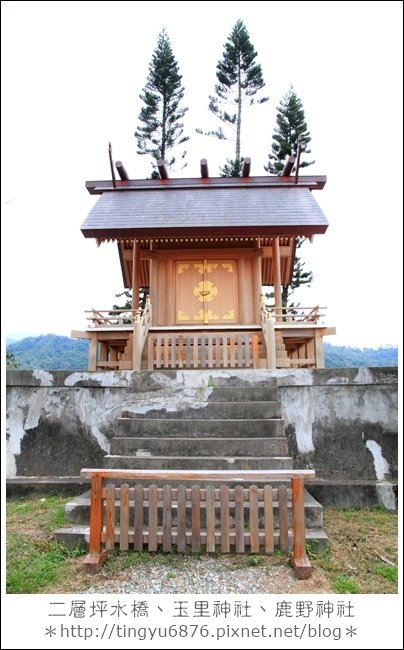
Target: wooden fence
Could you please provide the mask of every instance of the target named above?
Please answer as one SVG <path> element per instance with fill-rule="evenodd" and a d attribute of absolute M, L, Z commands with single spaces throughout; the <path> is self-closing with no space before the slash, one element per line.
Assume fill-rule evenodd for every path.
<path fill-rule="evenodd" d="M 204 544 L 207 553 L 219 550 L 226 554 L 232 549 L 237 553 L 273 553 L 275 545 L 287 554 L 292 546 L 291 559 L 297 578 L 308 578 L 311 574 L 311 566 L 306 554 L 305 545 L 304 479 L 315 476 L 314 470 L 222 471 L 203 471 L 193 472 L 170 470 L 160 471 L 83 469 L 80 475 L 91 478 L 91 500 L 89 553 L 83 562 L 88 571 L 95 570 L 106 560 L 108 552 L 118 544 L 120 549 L 140 551 L 145 547 L 154 553 L 160 545 L 163 552 L 171 552 L 175 544 L 177 552 L 185 552 L 189 546 L 196 553 Z M 153 483 L 144 488 L 144 483 L 150 481 L 203 482 L 207 488 L 194 484 L 190 489 L 182 485 L 173 488 L 170 484 L 159 487 Z M 284 485 L 275 488 L 267 483 L 271 481 L 291 482 L 291 489 Z M 233 488 L 223 485 L 218 488 L 208 483 L 241 483 Z M 113 484 L 111 480 L 141 482 L 131 486 L 127 483 Z M 266 484 L 259 489 L 257 483 Z"/>
<path fill-rule="evenodd" d="M 148 369 L 161 368 L 243 368 L 257 368 L 259 364 L 259 348 L 260 342 L 258 334 L 194 334 L 164 333 L 160 334 L 150 333 L 148 343 Z"/>

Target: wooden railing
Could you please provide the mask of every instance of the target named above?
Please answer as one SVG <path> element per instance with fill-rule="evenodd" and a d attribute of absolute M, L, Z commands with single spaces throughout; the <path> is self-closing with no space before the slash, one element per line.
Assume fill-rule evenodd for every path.
<path fill-rule="evenodd" d="M 142 354 L 152 320 L 152 306 L 149 298 L 147 298 L 146 304 L 144 310 L 138 310 L 135 316 L 133 338 L 133 370 L 141 370 L 141 362 Z"/>
<path fill-rule="evenodd" d="M 274 321 L 272 317 L 272 312 L 263 304 L 261 304 L 260 314 L 261 316 L 261 324 L 266 348 L 267 364 L 267 369 L 272 369 L 276 368 L 276 351 L 275 340 Z"/>
<path fill-rule="evenodd" d="M 282 308 L 269 307 L 264 305 L 263 308 L 268 314 L 278 322 L 288 323 L 289 322 L 305 324 L 313 323 L 316 324 L 320 319 L 325 317 L 325 310 L 328 308 L 319 306 L 313 307 L 302 307 L 298 306 L 294 307 L 280 307 Z"/>
<path fill-rule="evenodd" d="M 136 318 L 140 318 L 143 312 L 143 309 L 121 309 L 97 310 L 93 308 L 84 312 L 92 315 L 85 318 L 89 321 L 91 321 L 88 326 L 96 328 L 127 326 L 132 326 L 136 320 Z"/>
<path fill-rule="evenodd" d="M 173 333 L 150 334 L 148 344 L 148 369 L 161 368 L 252 368 L 257 368 L 259 364 L 259 334 L 239 334 L 211 333 L 181 334 L 173 332 Z"/>
<path fill-rule="evenodd" d="M 207 553 L 214 552 L 219 548 L 222 553 L 235 552 L 272 553 L 276 545 L 287 554 L 292 541 L 291 561 L 298 578 L 305 579 L 311 575 L 312 568 L 306 554 L 305 540 L 304 479 L 314 477 L 314 470 L 200 471 L 83 469 L 80 475 L 91 478 L 91 498 L 89 552 L 83 562 L 87 570 L 94 571 L 104 563 L 110 550 L 119 544 L 119 549 L 141 551 L 145 544 L 149 551 L 156 551 L 160 545 L 163 552 L 170 552 L 174 543 L 178 552 L 185 552 L 188 545 L 195 553 L 205 544 Z M 194 482 L 192 487 L 164 485 L 161 489 L 153 483 L 147 487 L 137 483 L 131 488 L 127 482 L 115 487 L 112 480 L 137 482 L 142 481 Z M 291 482 L 291 489 L 281 484 L 277 489 L 267 484 L 272 481 Z M 208 483 L 213 482 L 240 484 L 233 488 L 223 485 L 218 489 Z M 292 536 L 289 532 L 288 498 L 292 509 Z M 198 480 L 209 485 L 203 489 L 197 484 Z M 257 483 L 266 483 L 262 488 L 257 488 Z M 277 522 L 274 515 L 275 506 L 277 510 Z M 273 524 L 278 523 L 278 533 Z"/>

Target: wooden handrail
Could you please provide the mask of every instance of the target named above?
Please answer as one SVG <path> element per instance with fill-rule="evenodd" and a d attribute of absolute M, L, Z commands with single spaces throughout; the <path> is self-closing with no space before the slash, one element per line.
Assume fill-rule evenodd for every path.
<path fill-rule="evenodd" d="M 305 479 L 314 478 L 315 474 L 315 470 L 308 469 L 302 470 L 209 470 L 200 470 L 196 471 L 178 470 L 155 470 L 101 469 L 83 468 L 80 473 L 82 477 L 88 478 L 99 477 L 109 479 L 142 480 L 174 480 L 187 481 L 200 480 L 204 481 L 208 480 L 217 481 L 264 482 L 270 480 L 287 480 L 295 478 L 297 479 L 301 478 Z"/>
<path fill-rule="evenodd" d="M 312 322 L 316 323 L 320 318 L 324 318 L 326 315 L 325 311 L 321 312 L 320 310 L 325 310 L 328 308 L 319 306 L 311 307 L 303 307 L 299 306 L 293 307 L 270 307 L 262 304 L 262 311 L 265 311 L 272 316 L 280 315 L 286 320 L 283 322 L 288 322 L 290 318 L 291 322 Z"/>

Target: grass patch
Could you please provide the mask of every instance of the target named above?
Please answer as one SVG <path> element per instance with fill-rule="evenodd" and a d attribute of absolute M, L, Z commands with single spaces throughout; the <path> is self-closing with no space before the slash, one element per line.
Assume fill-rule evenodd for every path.
<path fill-rule="evenodd" d="M 18 500 L 10 501 L 7 505 L 7 572 L 6 587 L 7 593 L 19 594 L 24 593 L 43 593 L 47 588 L 65 578 L 70 570 L 68 560 L 82 555 L 83 551 L 78 549 L 70 550 L 54 541 L 52 532 L 64 522 L 64 506 L 68 499 L 57 496 L 53 496 L 34 500 Z"/>
<path fill-rule="evenodd" d="M 118 579 L 124 571 L 139 566 L 167 566 L 167 579 L 173 579 L 177 572 L 201 565 L 208 558 L 217 560 L 219 570 L 232 571 L 256 566 L 269 576 L 274 567 L 289 566 L 289 559 L 277 549 L 272 555 L 244 554 L 222 556 L 218 553 L 206 555 L 204 548 L 197 554 L 133 552 L 111 551 L 108 561 L 96 576 L 83 572 L 82 556 L 85 552 L 81 550 L 70 550 L 55 542 L 52 532 L 64 523 L 64 507 L 69 498 L 57 496 L 38 499 L 23 499 L 13 500 L 7 503 L 7 593 L 66 593 L 85 592 L 90 587 L 101 587 L 106 581 Z M 307 551 L 314 568 L 313 575 L 317 593 L 397 593 L 397 514 L 380 508 L 356 508 L 346 509 L 324 508 L 324 527 L 330 539 L 330 546 L 325 550 L 320 549 L 318 544 L 311 542 L 307 544 Z M 312 593 L 312 588 L 305 592 L 306 581 L 299 581 L 299 593 Z"/>
<path fill-rule="evenodd" d="M 333 581 L 336 593 L 347 594 L 355 594 L 359 593 L 359 588 L 355 581 L 349 578 L 346 574 L 342 573 L 336 575 Z"/>
<path fill-rule="evenodd" d="M 390 582 L 397 584 L 398 582 L 398 567 L 386 566 L 382 565 L 384 566 L 377 566 L 375 569 L 375 574 L 381 576 Z"/>
<path fill-rule="evenodd" d="M 381 565 L 380 554 L 395 565 L 397 564 L 398 545 L 397 538 L 398 518 L 396 513 L 380 507 L 347 509 L 324 508 L 324 528 L 330 539 L 330 546 L 326 551 L 317 553 L 313 562 L 314 566 L 320 567 L 324 570 L 338 593 L 397 593 L 397 566 Z"/>

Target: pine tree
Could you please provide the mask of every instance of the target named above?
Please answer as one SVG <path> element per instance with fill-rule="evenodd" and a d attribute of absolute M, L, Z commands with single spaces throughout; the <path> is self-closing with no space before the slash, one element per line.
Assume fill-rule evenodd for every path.
<path fill-rule="evenodd" d="M 270 173 L 280 175 L 289 155 L 296 154 L 297 150 L 298 138 L 300 138 L 301 150 L 307 154 L 312 152 L 307 147 L 311 140 L 310 132 L 308 131 L 303 106 L 292 85 L 276 109 L 278 110 L 276 121 L 277 125 L 274 130 L 272 148 L 272 152 L 269 156 L 269 160 L 268 165 L 263 168 Z M 300 160 L 299 168 L 304 168 L 314 163 L 314 161 L 304 161 Z"/>
<path fill-rule="evenodd" d="M 149 73 L 146 84 L 140 97 L 144 104 L 139 115 L 140 124 L 135 133 L 139 154 L 150 154 L 154 160 L 163 159 L 168 169 L 172 169 L 176 162 L 176 158 L 171 154 L 171 150 L 189 140 L 189 136 L 183 136 L 183 125 L 181 121 L 188 109 L 187 107 L 180 108 L 179 105 L 184 95 L 184 88 L 181 84 L 182 77 L 179 73 L 179 68 L 173 53 L 169 37 L 163 28 L 158 37 L 158 41 L 149 66 Z M 151 177 L 157 177 L 156 164 L 152 163 L 154 172 Z M 187 151 L 182 151 L 180 158 L 184 160 Z"/>
<path fill-rule="evenodd" d="M 215 86 L 215 95 L 210 96 L 209 108 L 212 113 L 235 133 L 235 160 L 227 160 L 227 164 L 221 170 L 223 176 L 240 176 L 243 160 L 240 155 L 241 145 L 242 109 L 255 103 L 260 104 L 267 101 L 269 97 L 253 98 L 265 86 L 261 66 L 255 62 L 257 54 L 250 40 L 249 34 L 243 22 L 239 19 L 234 26 L 224 46 L 223 58 L 218 62 L 216 74 L 218 82 Z M 220 126 L 218 130 L 205 132 L 206 135 L 212 135 L 221 140 L 230 139 Z M 202 133 L 201 129 L 197 129 L 198 133 Z"/>

